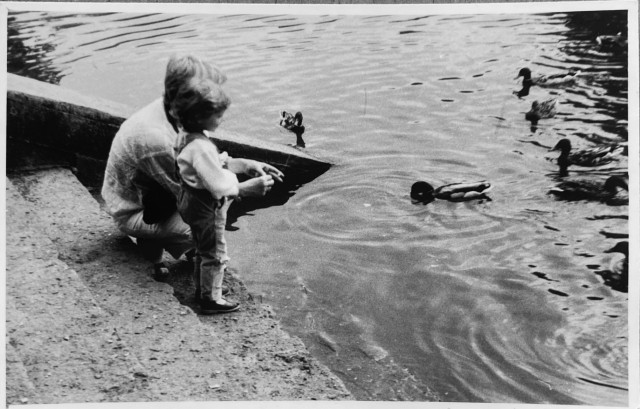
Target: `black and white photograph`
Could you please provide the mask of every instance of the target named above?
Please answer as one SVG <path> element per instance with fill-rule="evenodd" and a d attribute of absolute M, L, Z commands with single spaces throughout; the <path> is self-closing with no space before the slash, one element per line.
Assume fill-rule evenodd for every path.
<path fill-rule="evenodd" d="M 550 407 L 639 407 L 639 286 L 638 2 L 631 0 L 599 1 L 411 4 L 189 3 L 74 3 L 2 2 L 1 7 L 7 54 L 2 113 L 4 262 L 5 406 L 33 408 L 173 404 L 231 407 L 282 407 L 421 403 L 426 408 L 475 407 L 482 403 L 511 409 L 532 404 Z"/>

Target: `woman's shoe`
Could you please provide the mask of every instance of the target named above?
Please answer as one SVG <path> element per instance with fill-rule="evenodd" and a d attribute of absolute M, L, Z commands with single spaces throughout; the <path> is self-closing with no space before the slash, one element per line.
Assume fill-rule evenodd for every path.
<path fill-rule="evenodd" d="M 209 314 L 226 313 L 236 311 L 239 309 L 239 304 L 227 301 L 224 298 L 217 302 L 212 300 L 202 299 L 200 302 L 200 309 L 201 314 Z"/>

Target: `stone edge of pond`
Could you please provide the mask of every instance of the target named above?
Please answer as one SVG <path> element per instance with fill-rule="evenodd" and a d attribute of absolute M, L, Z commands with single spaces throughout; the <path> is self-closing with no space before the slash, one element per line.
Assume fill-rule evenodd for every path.
<path fill-rule="evenodd" d="M 339 378 L 311 356 L 302 341 L 284 332 L 269 306 L 258 303 L 238 278 L 230 275 L 231 298 L 241 302 L 242 310 L 234 314 L 199 316 L 186 296 L 180 302 L 178 287 L 152 280 L 150 265 L 136 253 L 130 240 L 117 231 L 111 219 L 68 169 L 53 169 L 14 174 L 7 178 L 6 201 L 7 230 L 6 269 L 7 306 L 6 315 L 7 375 L 6 404 L 161 401 L 350 400 L 352 396 Z M 179 260 L 172 265 L 172 276 L 183 277 L 191 270 L 186 260 Z"/>

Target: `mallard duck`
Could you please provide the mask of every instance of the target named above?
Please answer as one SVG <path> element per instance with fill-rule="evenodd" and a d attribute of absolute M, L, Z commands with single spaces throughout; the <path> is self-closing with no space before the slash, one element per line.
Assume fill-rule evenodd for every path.
<path fill-rule="evenodd" d="M 628 267 L 629 245 L 628 241 L 620 241 L 612 248 L 603 252 L 608 253 L 620 253 L 624 255 L 624 259 L 613 259 L 608 271 L 603 271 L 599 272 L 607 285 L 616 290 L 624 292 L 628 292 Z"/>
<path fill-rule="evenodd" d="M 530 111 L 525 114 L 525 118 L 535 124 L 541 119 L 545 119 L 552 118 L 556 115 L 557 111 L 556 112 L 557 99 L 551 99 L 540 102 L 538 101 L 533 101 Z"/>
<path fill-rule="evenodd" d="M 302 113 L 298 112 L 294 115 L 285 111 L 280 111 L 280 125 L 286 129 L 295 133 L 297 138 L 296 142 L 296 146 L 301 147 L 305 147 L 305 143 L 302 138 L 305 128 L 302 124 L 303 118 Z"/>
<path fill-rule="evenodd" d="M 569 139 L 563 138 L 549 151 L 561 151 L 558 162 L 561 172 L 566 173 L 567 167 L 571 165 L 590 167 L 600 166 L 619 159 L 618 157 L 624 150 L 624 146 L 614 145 L 597 147 L 581 150 L 571 151 L 572 147 Z"/>
<path fill-rule="evenodd" d="M 521 68 L 516 79 L 523 77 L 523 86 L 532 86 L 534 85 L 544 87 L 553 87 L 571 84 L 575 82 L 577 77 L 582 72 L 578 71 L 570 71 L 566 73 L 562 73 L 532 77 L 532 71 L 528 68 Z"/>
<path fill-rule="evenodd" d="M 467 183 L 454 183 L 442 186 L 435 189 L 428 183 L 423 181 L 418 181 L 412 185 L 410 195 L 412 199 L 424 203 L 429 203 L 435 199 L 439 199 L 453 201 L 468 201 L 468 200 L 488 198 L 485 194 L 491 189 L 491 184 L 486 181 Z"/>
<path fill-rule="evenodd" d="M 626 196 L 623 191 L 628 191 L 628 185 L 625 179 L 619 176 L 612 176 L 603 181 L 596 181 L 589 179 L 564 180 L 549 190 L 549 193 L 561 199 L 568 200 L 588 200 L 601 201 L 613 205 L 617 205 L 628 204 L 628 192 Z"/>

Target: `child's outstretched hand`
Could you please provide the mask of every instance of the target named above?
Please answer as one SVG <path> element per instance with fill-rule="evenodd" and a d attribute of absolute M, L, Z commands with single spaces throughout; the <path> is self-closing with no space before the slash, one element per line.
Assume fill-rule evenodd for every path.
<path fill-rule="evenodd" d="M 266 163 L 247 159 L 229 159 L 228 166 L 229 170 L 237 174 L 245 174 L 249 176 L 256 177 L 269 175 L 274 179 L 282 183 L 284 174 L 276 168 Z"/>
<path fill-rule="evenodd" d="M 263 196 L 268 193 L 271 188 L 275 182 L 274 181 L 272 175 L 264 175 L 249 179 L 239 184 L 239 197 L 259 197 Z"/>
<path fill-rule="evenodd" d="M 284 175 L 281 171 L 274 167 L 270 165 L 266 164 L 262 164 L 263 166 L 263 171 L 267 174 L 271 176 L 276 180 L 279 182 L 283 182 Z"/>
<path fill-rule="evenodd" d="M 284 174 L 279 170 L 271 165 L 264 163 L 256 161 L 250 161 L 247 166 L 246 174 L 256 177 L 257 176 L 262 176 L 269 175 L 279 182 L 283 181 Z"/>

